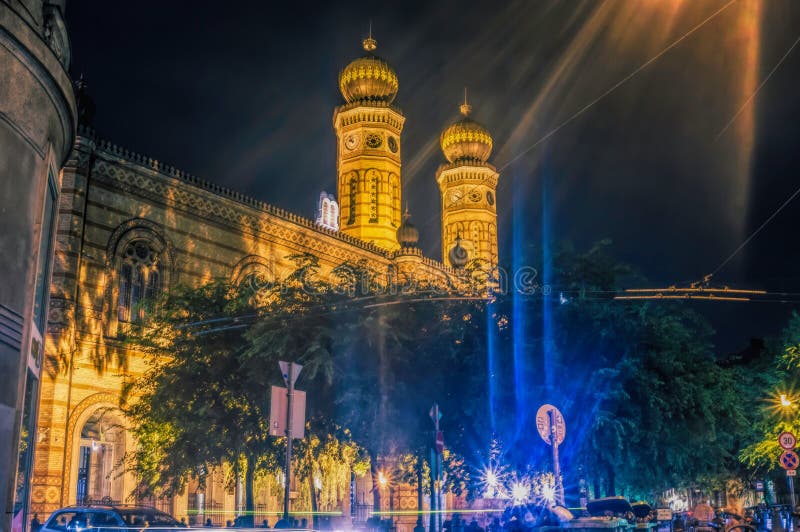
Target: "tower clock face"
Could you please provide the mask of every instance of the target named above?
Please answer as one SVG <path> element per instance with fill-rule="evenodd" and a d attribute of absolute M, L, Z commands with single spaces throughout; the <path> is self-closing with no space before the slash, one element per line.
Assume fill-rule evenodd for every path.
<path fill-rule="evenodd" d="M 478 191 L 471 191 L 468 196 L 470 201 L 474 203 L 479 202 L 481 198 L 481 193 Z"/>
<path fill-rule="evenodd" d="M 345 148 L 349 150 L 353 150 L 359 145 L 360 141 L 360 136 L 357 134 L 351 134 L 346 136 L 344 142 Z"/>
<path fill-rule="evenodd" d="M 492 192 L 490 191 L 486 193 L 486 195 L 487 201 L 489 205 L 493 205 L 494 203 L 494 197 Z"/>
<path fill-rule="evenodd" d="M 398 150 L 398 144 L 395 138 L 391 136 L 388 139 L 387 143 L 389 148 L 392 153 L 396 153 Z"/>
<path fill-rule="evenodd" d="M 463 197 L 463 192 L 459 190 L 454 190 L 450 195 L 450 202 L 451 204 L 455 204 L 461 201 Z"/>
<path fill-rule="evenodd" d="M 368 147 L 373 149 L 378 148 L 382 145 L 383 141 L 382 137 L 379 134 L 372 133 L 368 135 L 367 134 L 365 142 Z"/>

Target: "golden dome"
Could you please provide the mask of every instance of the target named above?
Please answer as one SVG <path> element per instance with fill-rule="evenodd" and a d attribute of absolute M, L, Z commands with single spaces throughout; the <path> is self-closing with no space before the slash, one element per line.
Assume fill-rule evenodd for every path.
<path fill-rule="evenodd" d="M 493 145 L 493 140 L 487 129 L 468 117 L 472 107 L 466 102 L 459 107 L 464 118 L 445 129 L 440 136 L 440 146 L 445 156 L 449 162 L 475 160 L 486 163 L 491 153 Z"/>
<path fill-rule="evenodd" d="M 397 75 L 389 64 L 371 53 L 377 47 L 377 43 L 371 36 L 363 41 L 363 48 L 368 52 L 366 56 L 356 59 L 347 65 L 339 74 L 339 88 L 346 101 L 350 103 L 361 100 L 392 102 L 397 94 L 399 87 Z"/>

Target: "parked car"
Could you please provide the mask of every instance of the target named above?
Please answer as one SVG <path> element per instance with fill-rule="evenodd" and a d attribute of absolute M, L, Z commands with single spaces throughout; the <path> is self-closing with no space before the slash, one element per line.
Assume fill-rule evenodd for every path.
<path fill-rule="evenodd" d="M 89 528 L 94 532 L 113 532 L 121 530 L 141 530 L 145 528 L 170 530 L 185 527 L 168 514 L 150 507 L 140 506 L 92 505 L 86 506 L 72 506 L 59 509 L 52 514 L 39 532 L 77 532 Z"/>

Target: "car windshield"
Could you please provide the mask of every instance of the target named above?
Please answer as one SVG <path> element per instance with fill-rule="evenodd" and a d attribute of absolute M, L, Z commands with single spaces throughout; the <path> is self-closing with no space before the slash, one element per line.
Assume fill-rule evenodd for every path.
<path fill-rule="evenodd" d="M 178 522 L 168 514 L 156 510 L 144 509 L 121 509 L 116 510 L 126 526 L 143 526 L 147 524 L 150 526 L 179 526 Z"/>
<path fill-rule="evenodd" d="M 86 528 L 86 514 L 82 511 L 66 511 L 64 512 L 57 512 L 48 520 L 47 527 L 49 529 L 61 531 L 66 531 L 67 529 Z"/>

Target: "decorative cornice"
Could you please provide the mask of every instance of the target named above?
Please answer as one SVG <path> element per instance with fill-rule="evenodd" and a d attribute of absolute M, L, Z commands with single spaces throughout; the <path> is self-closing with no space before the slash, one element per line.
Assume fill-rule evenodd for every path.
<path fill-rule="evenodd" d="M 203 213 L 203 217 L 225 225 L 262 233 L 279 238 L 311 252 L 323 253 L 340 262 L 361 260 L 366 253 L 374 260 L 386 263 L 394 259 L 395 253 L 342 232 L 337 232 L 321 227 L 311 220 L 232 190 L 199 178 L 174 167 L 126 149 L 97 137 L 93 129 L 81 127 L 76 142 L 96 146 L 93 176 L 101 181 L 110 181 L 120 188 L 162 202 L 182 208 L 191 213 Z M 453 274 L 454 270 L 438 261 L 422 256 L 421 264 L 444 274 Z M 176 186 L 169 181 L 173 179 L 186 186 Z M 338 241 L 346 246 L 336 245 Z M 220 198 L 230 202 L 220 202 Z"/>
<path fill-rule="evenodd" d="M 436 175 L 436 179 L 442 189 L 447 185 L 455 183 L 465 183 L 483 185 L 493 188 L 497 186 L 499 174 L 493 164 L 473 162 L 469 164 L 460 163 L 444 164 L 437 169 Z"/>
<path fill-rule="evenodd" d="M 101 140 L 97 143 L 98 156 L 94 164 L 94 176 L 100 180 L 111 180 L 119 187 L 154 199 L 185 208 L 192 213 L 202 212 L 206 218 L 210 218 L 229 226 L 243 227 L 283 238 L 300 246 L 327 253 L 341 259 L 353 258 L 350 253 L 343 253 L 341 246 L 327 245 L 322 239 L 314 241 L 302 231 L 288 231 L 279 221 L 285 222 L 346 244 L 377 259 L 387 260 L 389 251 L 341 232 L 336 232 L 316 225 L 313 221 L 215 184 L 203 180 L 172 167 Z M 171 178 L 191 186 L 179 188 L 168 182 Z M 218 201 L 202 191 L 233 201 L 234 204 Z"/>
<path fill-rule="evenodd" d="M 387 104 L 383 102 L 359 101 L 337 107 L 333 116 L 333 128 L 346 128 L 350 126 L 366 123 L 384 123 L 396 129 L 399 134 L 405 122 L 405 118 L 399 108 Z"/>

